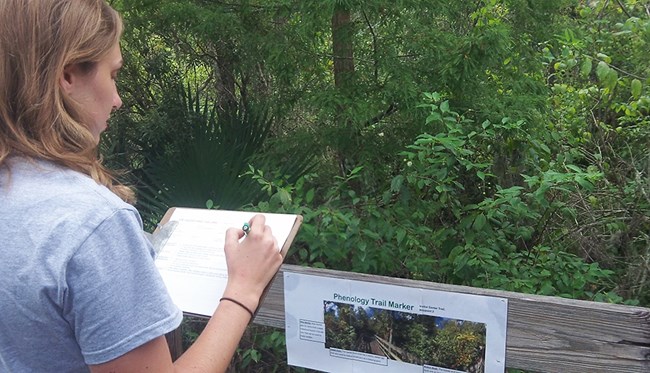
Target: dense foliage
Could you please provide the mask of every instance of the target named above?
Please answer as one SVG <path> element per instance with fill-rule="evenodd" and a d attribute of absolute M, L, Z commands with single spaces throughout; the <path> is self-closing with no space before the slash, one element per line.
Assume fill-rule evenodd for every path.
<path fill-rule="evenodd" d="M 427 316 L 395 311 L 337 303 L 325 301 L 324 323 L 326 331 L 325 348 L 332 348 L 378 355 L 405 362 L 418 365 L 424 364 L 473 373 L 483 373 L 485 364 L 486 330 L 485 324 L 466 321 Z"/>
<path fill-rule="evenodd" d="M 484 0 L 472 2 L 425 0 L 294 1 L 114 0 L 114 5 L 123 12 L 127 26 L 122 47 L 126 64 L 119 83 L 125 104 L 106 135 L 103 152 L 107 162 L 129 170 L 140 193 L 140 209 L 150 224 L 170 205 L 247 208 L 304 214 L 305 221 L 287 261 L 310 266 L 599 301 L 650 305 L 650 60 L 650 8 L 638 0 Z M 283 369 L 282 345 L 278 331 L 253 330 L 237 358 L 238 370 L 270 371 Z"/>

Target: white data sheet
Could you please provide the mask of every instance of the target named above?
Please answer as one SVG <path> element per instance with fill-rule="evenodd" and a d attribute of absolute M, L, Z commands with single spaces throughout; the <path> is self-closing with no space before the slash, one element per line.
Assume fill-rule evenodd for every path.
<path fill-rule="evenodd" d="M 174 222 L 173 230 L 156 257 L 156 265 L 174 302 L 186 313 L 208 316 L 213 314 L 224 291 L 227 281 L 227 268 L 224 250 L 225 234 L 227 229 L 233 227 L 240 228 L 254 216 L 256 212 L 248 212 L 181 208 L 175 208 L 165 223 Z M 285 252 L 297 230 L 296 223 L 301 221 L 301 216 L 286 214 L 272 214 L 264 213 L 267 225 L 270 226 L 280 248 Z"/>

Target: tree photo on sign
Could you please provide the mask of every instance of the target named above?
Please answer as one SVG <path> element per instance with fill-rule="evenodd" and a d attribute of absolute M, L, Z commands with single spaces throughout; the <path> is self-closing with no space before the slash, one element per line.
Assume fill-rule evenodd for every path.
<path fill-rule="evenodd" d="M 375 307 L 361 306 L 324 300 L 325 347 L 377 355 L 393 360 L 416 365 L 433 366 L 474 373 L 484 373 L 486 337 L 486 326 L 482 323 L 390 310 Z"/>

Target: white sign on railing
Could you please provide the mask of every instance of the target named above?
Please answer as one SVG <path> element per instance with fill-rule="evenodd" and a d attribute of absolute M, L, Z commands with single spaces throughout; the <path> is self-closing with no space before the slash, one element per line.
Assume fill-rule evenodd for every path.
<path fill-rule="evenodd" d="M 300 274 L 284 271 L 285 318 L 288 364 L 329 372 L 383 372 L 454 373 L 458 372 L 477 373 L 502 373 L 505 369 L 507 310 L 507 299 L 494 297 L 447 292 Z"/>

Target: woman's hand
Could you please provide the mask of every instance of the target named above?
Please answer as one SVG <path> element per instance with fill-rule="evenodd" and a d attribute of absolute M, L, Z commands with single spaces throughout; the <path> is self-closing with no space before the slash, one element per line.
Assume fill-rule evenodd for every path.
<path fill-rule="evenodd" d="M 262 292 L 275 274 L 282 262 L 282 257 L 276 240 L 272 234 L 271 228 L 265 224 L 265 215 L 257 214 L 250 221 L 250 232 L 245 236 L 242 229 L 230 228 L 226 233 L 224 249 L 228 268 L 228 283 L 224 292 L 223 296 L 235 299 L 244 304 L 252 311 L 257 309 Z"/>

